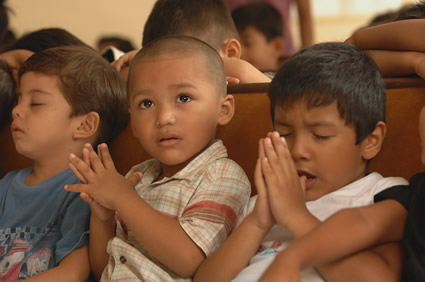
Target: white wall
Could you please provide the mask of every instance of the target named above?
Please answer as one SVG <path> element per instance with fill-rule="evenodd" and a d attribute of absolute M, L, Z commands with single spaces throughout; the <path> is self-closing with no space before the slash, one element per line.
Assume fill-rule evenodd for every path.
<path fill-rule="evenodd" d="M 133 43 L 136 47 L 140 47 L 143 29 L 144 24 L 156 0 L 8 0 L 7 3 L 14 13 L 10 15 L 10 24 L 12 28 L 18 36 L 23 34 L 40 28 L 51 27 L 59 27 L 64 28 L 78 37 L 88 44 L 94 46 L 96 40 L 100 35 L 107 34 L 120 34 L 131 39 Z"/>

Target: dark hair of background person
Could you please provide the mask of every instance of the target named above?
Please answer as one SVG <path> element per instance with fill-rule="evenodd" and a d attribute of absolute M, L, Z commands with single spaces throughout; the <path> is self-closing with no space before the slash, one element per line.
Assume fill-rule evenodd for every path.
<path fill-rule="evenodd" d="M 284 36 L 282 18 L 279 12 L 276 8 L 270 4 L 265 2 L 256 2 L 240 6 L 234 10 L 231 15 L 234 21 L 235 25 L 238 30 L 243 30 L 246 28 L 251 26 L 255 28 L 265 35 L 267 42 L 279 36 Z"/>
<path fill-rule="evenodd" d="M 216 50 L 220 50 L 226 39 L 235 39 L 240 40 L 229 9 L 223 0 L 158 0 L 155 4 L 145 24 L 143 34 L 142 46 L 160 37 L 170 35 L 189 35 L 200 39 L 208 43 Z"/>
<path fill-rule="evenodd" d="M 13 105 L 16 100 L 16 88 L 15 81 L 13 75 L 12 70 L 9 66 L 6 61 L 0 60 L 0 130 L 4 127 L 7 121 L 9 121 L 11 116 L 11 112 Z"/>
<path fill-rule="evenodd" d="M 401 7 L 398 12 L 398 16 L 393 20 L 395 21 L 411 19 L 421 19 L 425 18 L 425 1 L 418 1 L 417 3 L 411 4 L 407 4 Z"/>
<path fill-rule="evenodd" d="M 368 55 L 353 45 L 340 42 L 326 42 L 307 47 L 298 52 L 287 60 L 275 75 L 270 85 L 268 93 L 270 101 L 272 119 L 274 120 L 274 110 L 277 105 L 285 108 L 290 107 L 294 102 L 305 101 L 308 108 L 326 106 L 336 101 L 339 113 L 348 125 L 353 124 L 356 134 L 356 144 L 362 142 L 376 127 L 377 122 L 385 121 L 386 101 L 386 95 L 384 81 L 377 65 Z"/>
<path fill-rule="evenodd" d="M 8 30 L 9 26 L 9 12 L 11 11 L 7 5 L 6 4 L 6 0 L 0 0 L 0 43 L 2 42 Z"/>
<path fill-rule="evenodd" d="M 7 30 L 3 38 L 0 42 L 0 53 L 2 53 L 6 51 L 7 50 L 9 50 L 16 41 L 17 39 L 15 33 L 11 30 Z"/>
<path fill-rule="evenodd" d="M 113 46 L 122 51 L 125 53 L 129 52 L 135 49 L 130 40 L 123 38 L 119 36 L 103 36 L 98 39 L 97 43 L 97 47 L 98 51 L 102 51 L 105 47 L 109 46 Z"/>
<path fill-rule="evenodd" d="M 91 48 L 90 46 L 85 43 L 77 37 L 66 30 L 61 28 L 44 28 L 25 34 L 16 40 L 16 41 L 8 51 L 12 50 L 21 49 L 29 50 L 35 52 L 39 52 L 49 48 L 63 46 L 77 45 L 84 46 Z"/>

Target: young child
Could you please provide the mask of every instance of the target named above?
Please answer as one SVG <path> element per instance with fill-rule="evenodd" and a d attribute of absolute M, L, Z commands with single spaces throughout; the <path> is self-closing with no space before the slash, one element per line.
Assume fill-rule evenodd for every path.
<path fill-rule="evenodd" d="M 276 273 L 281 277 L 296 277 L 302 267 L 322 264 L 327 261 L 339 259 L 356 252 L 387 242 L 401 240 L 403 255 L 403 266 L 401 281 L 425 281 L 425 247 L 424 212 L 425 193 L 424 172 L 411 177 L 409 186 L 395 186 L 383 191 L 375 196 L 376 204 L 364 207 L 343 210 L 337 213 L 318 226 L 315 230 L 293 244 L 281 254 L 279 265 L 276 265 Z M 425 107 L 422 107 L 419 119 L 419 129 L 422 145 L 421 160 L 425 165 Z M 390 268 L 384 268 L 380 275 L 383 281 L 390 273 Z"/>
<path fill-rule="evenodd" d="M 385 90 L 383 80 L 375 63 L 367 56 L 352 45 L 341 43 L 322 43 L 304 49 L 289 59 L 276 74 L 269 88 L 272 118 L 276 132 L 270 133 L 264 140 L 260 140 L 259 155 L 255 175 L 256 186 L 258 193 L 253 210 L 243 221 L 219 250 L 202 263 L 196 272 L 195 281 L 225 281 L 233 278 L 237 281 L 257 281 L 282 249 L 286 248 L 292 240 L 300 238 L 311 231 L 330 215 L 343 208 L 367 205 L 373 202 L 373 196 L 388 187 L 407 183 L 403 178 L 384 178 L 377 173 L 366 174 L 367 162 L 378 154 L 385 134 Z M 341 263 L 321 266 L 318 273 L 313 269 L 306 269 L 301 276 L 303 280 L 346 280 L 348 276 L 361 281 L 366 275 L 363 270 L 367 261 L 364 257 L 375 255 L 371 253 L 350 257 Z"/>
<path fill-rule="evenodd" d="M 157 0 L 144 26 L 142 47 L 154 40 L 163 36 L 174 35 L 186 35 L 195 37 L 204 41 L 213 47 L 221 56 L 224 61 L 225 69 L 229 83 L 245 83 L 270 82 L 270 78 L 246 61 L 240 59 L 241 51 L 238 35 L 229 10 L 223 0 Z M 129 64 L 137 51 L 126 54 L 113 64 L 126 77 L 126 68 Z"/>
<path fill-rule="evenodd" d="M 284 47 L 284 39 L 282 19 L 280 13 L 271 4 L 264 2 L 256 2 L 244 5 L 237 8 L 232 12 L 232 17 L 237 28 L 240 39 L 242 51 L 241 59 L 245 60 L 261 71 L 271 71 L 275 72 L 278 68 Z"/>
<path fill-rule="evenodd" d="M 139 51 L 131 64 L 128 83 L 128 89 L 132 130 L 144 150 L 154 158 L 132 168 L 127 179 L 117 173 L 106 146 L 99 146 L 99 158 L 89 146 L 83 153 L 91 161 L 85 162 L 71 155 L 71 167 L 88 185 L 67 185 L 66 190 L 82 192 L 82 196 L 91 204 L 92 212 L 90 232 L 91 240 L 89 253 L 92 269 L 96 277 L 104 280 L 127 279 L 154 281 L 162 281 L 174 279 L 189 280 L 200 263 L 217 249 L 231 232 L 236 221 L 248 202 L 250 191 L 250 184 L 243 170 L 233 161 L 227 158 L 227 151 L 220 140 L 214 140 L 217 125 L 224 125 L 231 120 L 234 110 L 234 98 L 226 93 L 226 80 L 222 60 L 214 49 L 199 39 L 186 36 L 171 36 L 152 41 Z"/>
<path fill-rule="evenodd" d="M 1 207 L 0 228 L 0 279 L 10 281 L 31 278 L 42 281 L 60 281 L 65 279 L 82 281 L 87 279 L 90 269 L 87 251 L 90 207 L 80 199 L 78 194 L 64 191 L 64 185 L 78 183 L 78 179 L 68 167 L 68 157 L 70 153 L 80 155 L 85 143 L 109 142 L 113 138 L 125 127 L 128 121 L 127 102 L 124 82 L 118 72 L 92 49 L 74 46 L 49 49 L 31 56 L 22 66 L 18 76 L 20 86 L 17 105 L 13 109 L 11 130 L 16 149 L 19 153 L 33 160 L 33 166 L 28 168 L 8 173 L 0 182 L 0 203 Z"/>

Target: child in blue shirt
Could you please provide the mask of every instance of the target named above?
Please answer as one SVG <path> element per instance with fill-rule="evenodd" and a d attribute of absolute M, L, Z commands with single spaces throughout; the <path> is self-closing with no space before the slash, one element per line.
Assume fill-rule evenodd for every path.
<path fill-rule="evenodd" d="M 8 173 L 0 182 L 0 280 L 14 281 L 30 278 L 48 281 L 60 281 L 66 278 L 72 280 L 86 280 L 90 271 L 87 250 L 89 226 L 90 207 L 80 199 L 79 194 L 63 191 L 64 184 L 79 183 L 78 179 L 68 167 L 68 156 L 71 152 L 79 156 L 85 143 L 110 142 L 126 126 L 128 119 L 125 84 L 120 75 L 106 61 L 90 48 L 73 46 L 53 48 L 35 54 L 24 63 L 18 74 L 19 87 L 17 103 L 12 112 L 11 134 L 18 152 L 33 161 L 32 167 Z"/>

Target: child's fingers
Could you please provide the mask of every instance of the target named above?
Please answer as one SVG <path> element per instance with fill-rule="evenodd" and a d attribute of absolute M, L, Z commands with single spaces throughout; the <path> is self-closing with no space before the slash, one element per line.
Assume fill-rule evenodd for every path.
<path fill-rule="evenodd" d="M 280 136 L 278 132 L 273 132 L 271 136 L 272 143 L 278 158 L 279 159 L 281 160 L 280 164 L 282 164 L 287 171 L 291 173 L 295 173 L 297 171 L 287 144 L 285 138 Z"/>
<path fill-rule="evenodd" d="M 69 159 L 70 161 L 69 165 L 71 169 L 80 181 L 84 183 L 84 182 L 88 183 L 94 180 L 94 174 L 90 167 L 87 166 L 86 163 L 79 158 L 74 155 L 75 154 L 70 154 Z"/>
<path fill-rule="evenodd" d="M 92 170 L 96 173 L 102 173 L 104 170 L 104 166 L 98 155 L 94 150 L 92 146 L 91 145 L 86 147 L 88 149 L 89 153 L 89 161 L 91 165 Z"/>
<path fill-rule="evenodd" d="M 262 170 L 261 166 L 262 158 L 258 158 L 254 172 L 254 181 L 256 188 L 258 196 L 259 197 L 265 195 L 266 191 Z"/>
<path fill-rule="evenodd" d="M 98 146 L 98 151 L 101 158 L 101 160 L 103 164 L 106 169 L 111 169 L 115 170 L 115 167 L 111 156 L 107 145 L 103 143 Z"/>
<path fill-rule="evenodd" d="M 65 185 L 64 188 L 66 191 L 71 192 L 79 192 L 77 193 L 87 192 L 88 189 L 86 188 L 90 185 L 86 184 L 71 184 L 69 185 Z"/>
<path fill-rule="evenodd" d="M 88 148 L 83 148 L 82 153 L 82 159 L 86 164 L 89 168 L 90 166 L 90 161 L 89 156 L 90 152 L 89 152 Z"/>
<path fill-rule="evenodd" d="M 260 159 L 264 158 L 265 157 L 264 146 L 263 144 L 264 140 L 262 137 L 259 141 L 258 155 Z"/>
<path fill-rule="evenodd" d="M 86 184 L 88 183 L 87 179 L 82 175 L 74 165 L 75 164 L 69 163 L 69 166 L 70 168 L 81 183 Z"/>
<path fill-rule="evenodd" d="M 277 178 L 276 179 L 277 174 L 276 173 L 273 169 L 268 158 L 263 158 L 261 161 L 261 169 L 264 181 L 264 187 L 267 187 L 267 192 L 270 196 L 272 192 L 273 194 L 274 187 L 279 187 L 279 182 Z"/>
<path fill-rule="evenodd" d="M 134 172 L 136 173 L 131 174 L 129 178 L 128 179 L 131 183 L 133 187 L 137 185 L 140 181 L 142 178 L 142 173 L 138 172 Z"/>
<path fill-rule="evenodd" d="M 93 198 L 90 197 L 87 193 L 83 192 L 81 193 L 80 194 L 81 199 L 90 205 L 92 205 L 94 201 Z"/>

